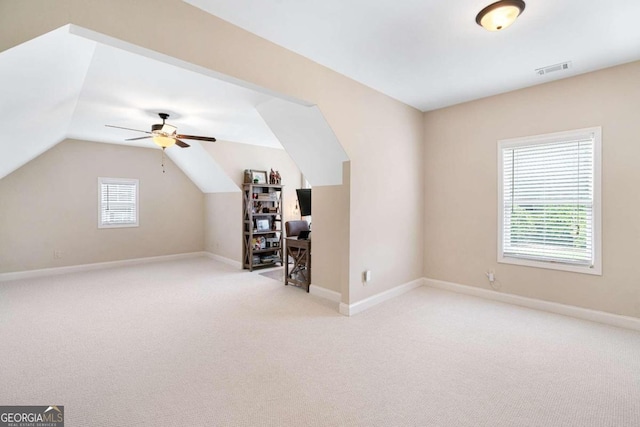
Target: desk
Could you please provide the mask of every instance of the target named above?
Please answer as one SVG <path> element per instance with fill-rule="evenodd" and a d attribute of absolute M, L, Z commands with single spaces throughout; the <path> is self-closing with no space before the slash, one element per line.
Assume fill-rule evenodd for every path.
<path fill-rule="evenodd" d="M 290 284 L 304 288 L 308 293 L 311 280 L 311 240 L 298 240 L 297 237 L 288 237 L 283 240 L 285 240 L 285 252 L 283 260 L 285 264 L 285 274 L 284 281 L 286 286 Z M 293 258 L 293 265 L 290 269 L 289 257 Z"/>

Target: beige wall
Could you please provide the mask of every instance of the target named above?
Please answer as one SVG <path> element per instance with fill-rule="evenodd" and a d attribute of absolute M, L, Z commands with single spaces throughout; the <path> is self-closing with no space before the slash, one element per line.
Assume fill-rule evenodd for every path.
<path fill-rule="evenodd" d="M 335 186 L 317 186 L 312 189 L 313 224 L 312 253 L 312 269 L 311 280 L 312 284 L 341 293 L 342 302 L 348 303 L 350 295 L 349 282 L 349 272 L 350 242 L 349 237 L 350 231 L 349 216 L 349 186 L 345 185 Z M 343 165 L 343 176 L 346 181 L 350 181 L 350 163 L 346 161 Z M 316 230 L 323 230 L 316 234 Z M 325 268 L 316 268 L 320 265 Z"/>
<path fill-rule="evenodd" d="M 345 111 L 341 119 L 331 117 L 338 123 L 345 126 L 345 131 L 349 124 L 341 122 L 352 120 L 351 126 L 363 128 L 363 134 L 349 147 L 351 184 L 350 189 L 350 235 L 349 302 L 353 303 L 423 276 L 424 193 L 423 137 L 422 120 L 414 120 L 413 110 L 392 108 L 380 99 L 370 99 L 367 106 L 360 105 L 361 111 Z M 362 281 L 362 273 L 366 270 L 372 270 L 372 280 L 365 285 Z"/>
<path fill-rule="evenodd" d="M 349 193 L 347 184 L 338 186 L 317 186 L 313 188 L 313 230 L 323 230 L 313 234 L 313 258 L 312 281 L 314 285 L 342 293 L 345 300 L 349 293 L 348 285 L 349 251 Z M 300 219 L 299 213 L 294 212 L 296 197 L 295 189 L 301 187 L 301 173 L 293 161 L 284 150 L 273 149 L 223 141 L 219 141 L 214 144 L 206 144 L 206 149 L 238 186 L 242 185 L 244 169 L 268 170 L 272 168 L 280 172 L 285 187 L 284 198 L 284 206 L 285 220 Z M 218 255 L 240 262 L 242 258 L 242 197 L 240 192 L 234 193 L 218 193 L 205 195 L 205 250 Z M 349 164 L 345 162 L 343 176 L 349 181 Z"/>
<path fill-rule="evenodd" d="M 71 140 L 66 140 L 7 176 L 0 181 L 0 272 L 9 272 L 192 252 L 203 250 L 203 194 L 169 159 L 165 157 L 165 174 L 161 168 L 161 154 L 159 150 Z M 99 229 L 97 225 L 98 213 L 98 177 L 134 178 L 139 180 L 139 227 L 129 228 Z M 54 259 L 54 251 L 62 251 L 62 258 Z"/>
<path fill-rule="evenodd" d="M 426 217 L 425 244 L 425 275 L 431 278 L 486 288 L 490 287 L 484 274 L 489 268 L 496 271 L 497 284 L 503 292 L 631 316 L 640 317 L 640 224 L 637 218 L 640 207 L 636 187 L 640 180 L 640 169 L 637 165 L 640 154 L 640 84 L 640 61 L 601 71 L 431 112 L 425 114 Z M 587 127 L 602 126 L 603 276 L 596 276 L 503 264 L 497 264 L 497 140 Z"/>
<path fill-rule="evenodd" d="M 350 195 L 349 209 L 342 209 L 344 218 L 323 219 L 314 214 L 314 238 L 349 219 L 349 265 L 348 269 L 349 299 L 351 303 L 423 276 L 423 214 L 424 210 L 423 127 L 422 113 L 369 88 L 178 0 L 115 0 L 107 2 L 91 0 L 28 1 L 5 1 L 0 4 L 0 51 L 66 24 L 71 23 L 121 39 L 318 105 L 350 158 L 350 180 L 343 183 L 348 187 L 341 193 Z M 314 270 L 334 269 L 330 256 L 314 256 Z M 373 269 L 373 279 L 365 288 L 360 281 L 364 269 Z M 143 22 L 169 22 L 180 31 L 167 31 L 163 25 L 144 25 Z M 313 252 L 330 250 L 331 245 L 316 245 Z"/>
<path fill-rule="evenodd" d="M 296 197 L 295 189 L 301 187 L 301 173 L 291 158 L 284 150 L 224 141 L 219 141 L 212 144 L 206 144 L 205 148 L 233 181 L 241 188 L 244 178 L 244 169 L 266 170 L 268 174 L 271 169 L 279 171 L 284 187 L 283 203 L 284 220 L 301 219 L 294 212 Z M 218 255 L 240 262 L 242 258 L 242 196 L 240 191 L 233 193 L 217 193 L 205 195 L 205 250 Z"/>
<path fill-rule="evenodd" d="M 350 157 L 349 174 L 342 187 L 314 193 L 314 206 L 318 193 L 324 201 L 348 199 L 342 210 L 317 209 L 314 216 L 314 240 L 321 234 L 329 236 L 336 230 L 348 231 L 346 271 L 327 281 L 347 283 L 348 295 L 343 291 L 343 301 L 351 303 L 422 276 L 487 288 L 484 271 L 495 268 L 500 291 L 640 317 L 640 295 L 636 284 L 640 273 L 640 231 L 635 216 L 640 203 L 633 193 L 618 190 L 632 188 L 640 176 L 637 160 L 640 156 L 639 87 L 640 65 L 635 63 L 432 112 L 421 113 L 304 58 L 177 0 L 117 0 L 105 2 L 95 0 L 21 1 L 0 1 L 0 51 L 68 23 L 72 23 L 317 104 Z M 496 263 L 496 140 L 601 125 L 603 129 L 603 275 L 598 277 Z M 332 239 L 314 245 L 314 271 L 336 271 Z M 149 21 L 170 23 L 181 31 L 168 32 L 160 25 L 139 25 Z M 364 286 L 360 283 L 362 270 L 373 269 L 373 281 Z"/>

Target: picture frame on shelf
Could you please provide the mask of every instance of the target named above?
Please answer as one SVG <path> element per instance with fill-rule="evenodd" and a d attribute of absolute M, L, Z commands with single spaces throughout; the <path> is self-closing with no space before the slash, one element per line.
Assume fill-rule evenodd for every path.
<path fill-rule="evenodd" d="M 267 171 L 251 170 L 251 179 L 254 184 L 267 184 Z"/>
<path fill-rule="evenodd" d="M 268 218 L 260 218 L 256 219 L 256 228 L 258 232 L 265 231 L 270 231 L 270 222 Z"/>
<path fill-rule="evenodd" d="M 265 237 L 254 237 L 252 241 L 252 245 L 254 250 L 259 250 L 266 249 L 266 241 Z"/>

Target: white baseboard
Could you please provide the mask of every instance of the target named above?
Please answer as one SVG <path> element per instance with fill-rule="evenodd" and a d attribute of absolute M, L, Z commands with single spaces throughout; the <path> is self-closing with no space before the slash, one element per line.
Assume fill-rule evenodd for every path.
<path fill-rule="evenodd" d="M 311 284 L 309 288 L 309 293 L 316 296 L 321 297 L 334 302 L 340 303 L 341 299 L 341 293 L 322 287 L 312 284 Z"/>
<path fill-rule="evenodd" d="M 563 304 L 498 292 L 491 290 L 426 278 L 425 285 L 431 287 L 474 296 L 520 306 L 529 308 L 563 315 L 613 326 L 636 330 L 640 331 L 640 319 L 638 318 L 620 315 Z"/>
<path fill-rule="evenodd" d="M 339 310 L 340 313 L 347 316 L 352 316 L 390 299 L 403 294 L 423 285 L 424 283 L 424 279 L 420 278 L 404 284 L 400 285 L 388 290 L 374 295 L 358 302 L 351 304 L 340 303 Z"/>
<path fill-rule="evenodd" d="M 209 252 L 204 252 L 204 255 L 212 259 L 240 269 L 242 269 L 242 263 L 238 261 L 228 258 Z"/>
<path fill-rule="evenodd" d="M 23 271 L 16 272 L 0 273 L 0 282 L 57 275 L 103 269 L 108 268 L 141 264 L 156 262 L 176 260 L 204 256 L 206 252 L 193 252 L 186 253 L 149 257 L 96 263 L 57 267 Z"/>

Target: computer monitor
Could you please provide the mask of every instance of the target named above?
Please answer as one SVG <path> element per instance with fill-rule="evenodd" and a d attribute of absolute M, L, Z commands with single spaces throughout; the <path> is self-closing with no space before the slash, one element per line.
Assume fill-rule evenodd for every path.
<path fill-rule="evenodd" d="M 301 216 L 311 216 L 311 189 L 307 188 L 308 189 L 296 189 L 296 190 Z"/>

